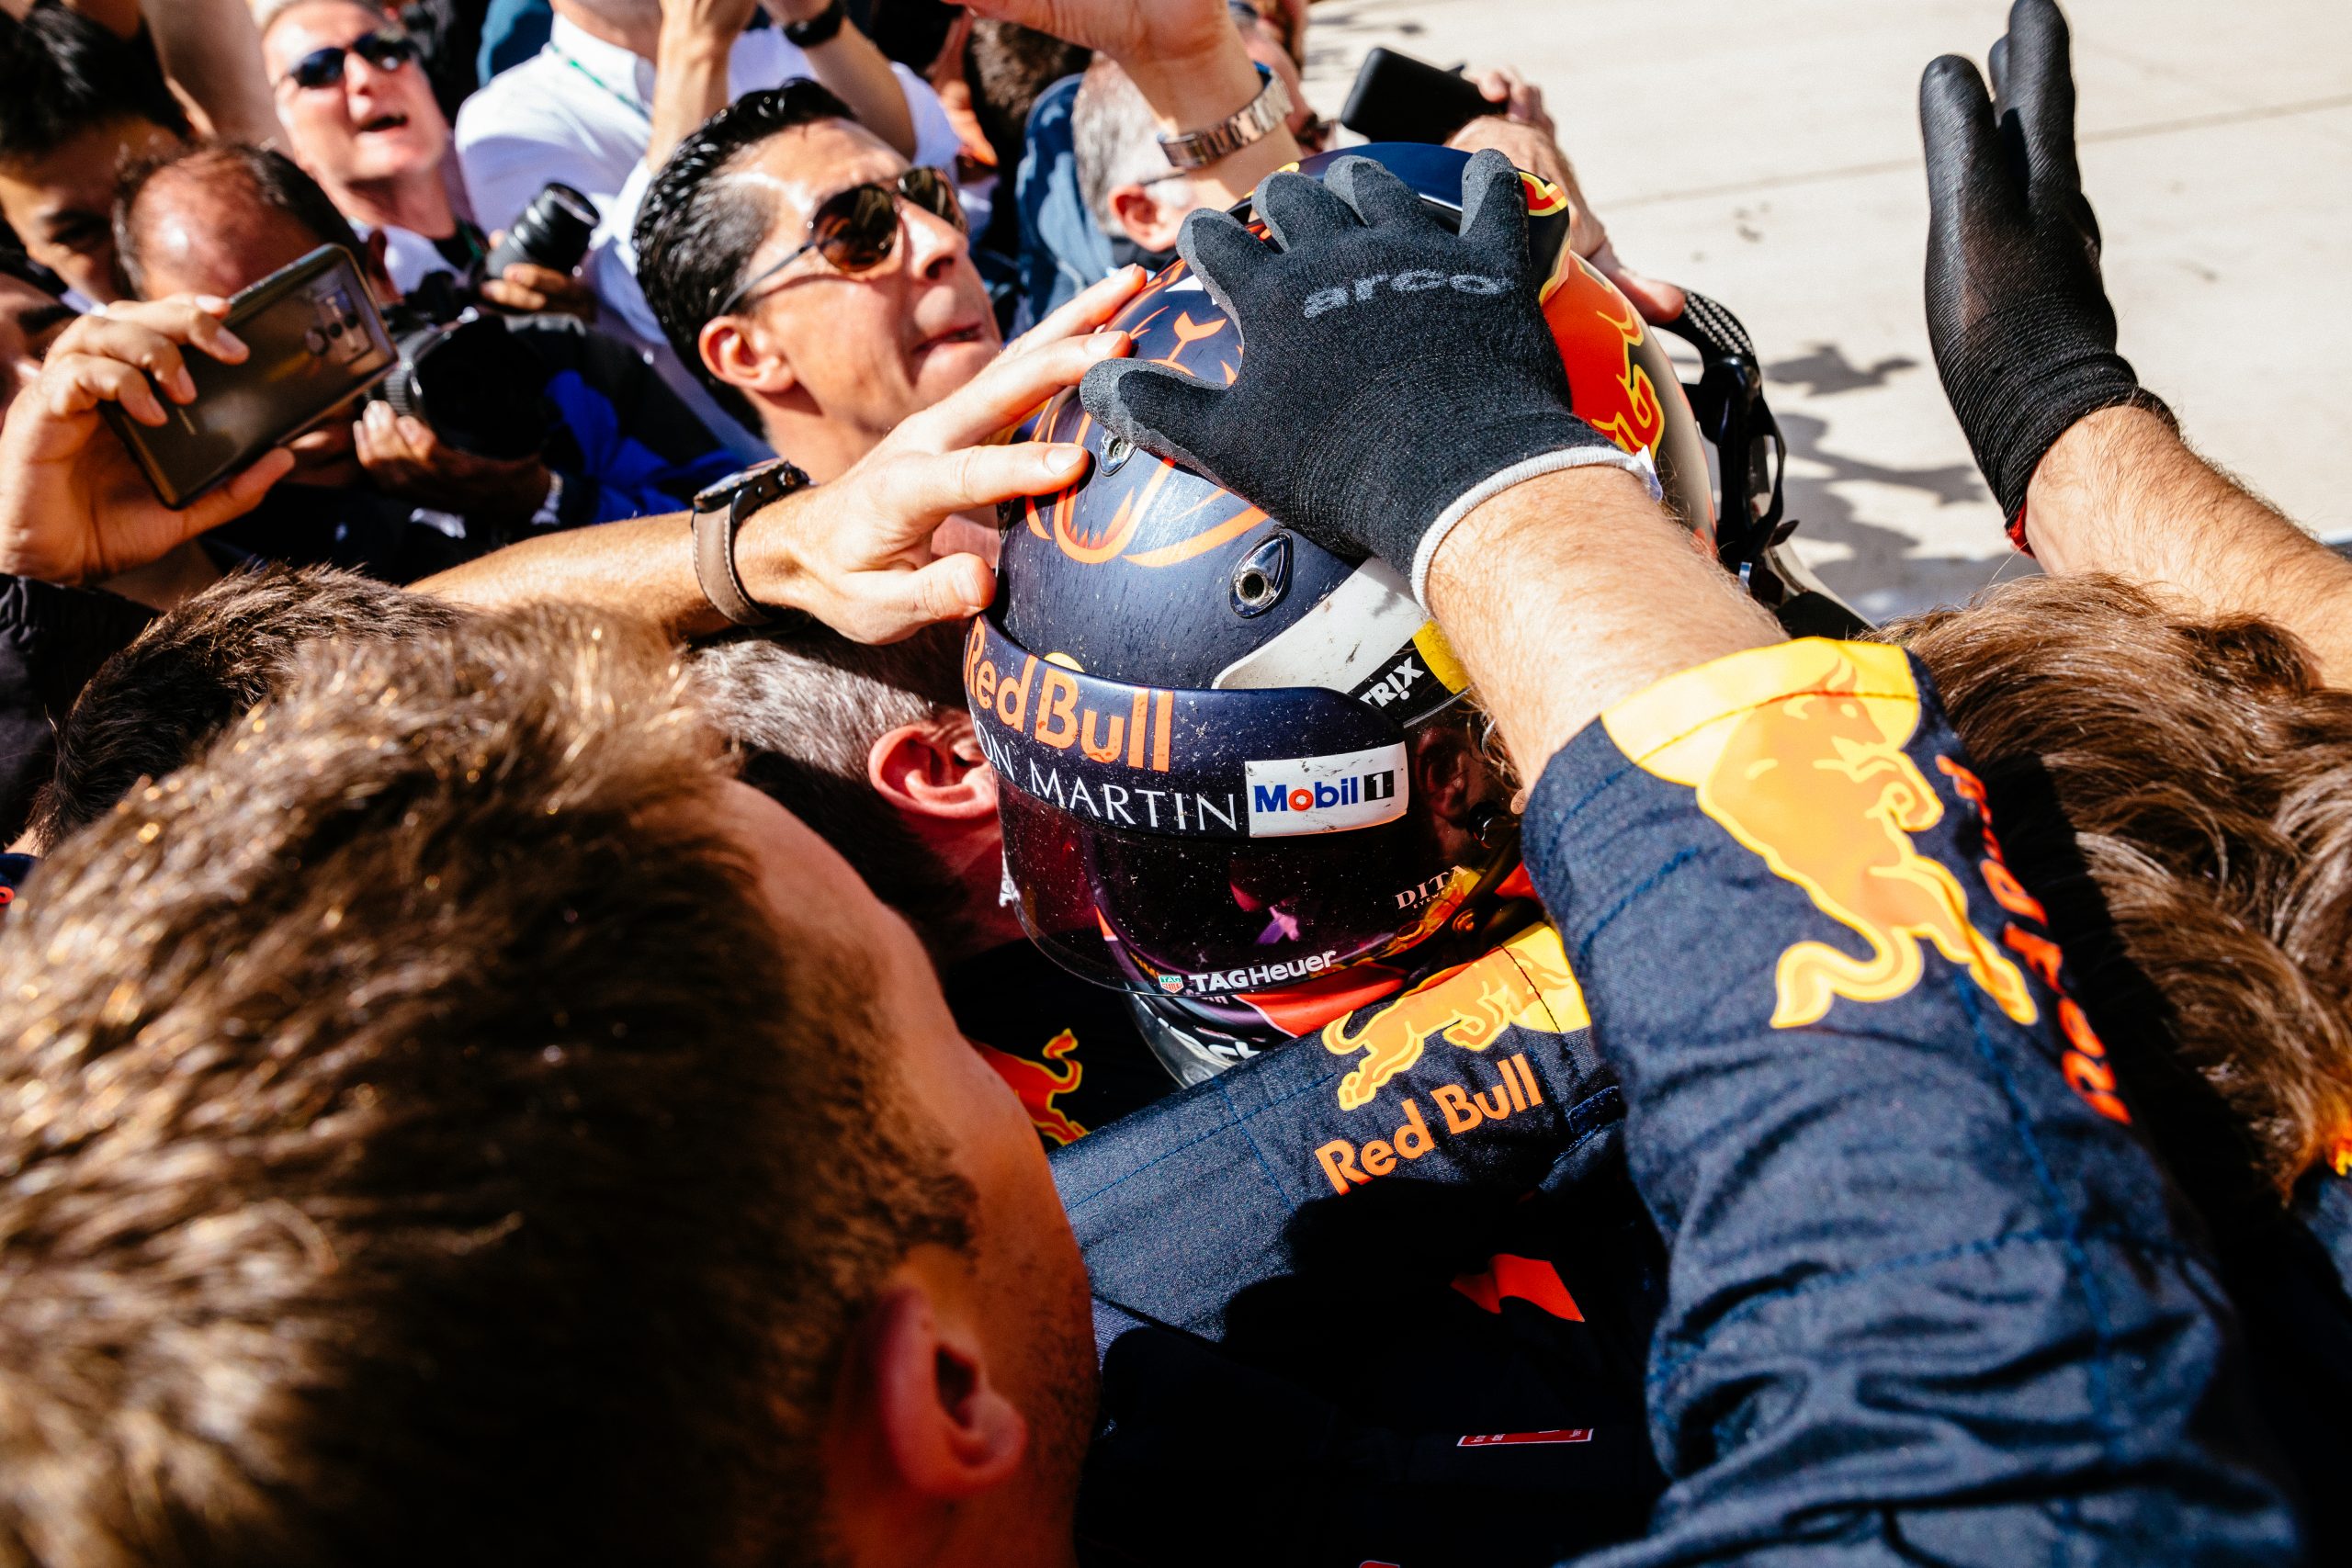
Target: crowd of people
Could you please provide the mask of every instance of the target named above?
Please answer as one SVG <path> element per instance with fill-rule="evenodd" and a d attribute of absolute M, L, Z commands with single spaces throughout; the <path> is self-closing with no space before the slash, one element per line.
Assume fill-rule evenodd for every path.
<path fill-rule="evenodd" d="M 0 1563 L 42 1565 L 470 1562 L 1282 1564 L 2329 1561 L 2351 1547 L 2352 1244 L 2352 567 L 2198 453 L 2122 356 L 2075 154 L 2069 31 L 2053 0 L 2018 0 L 1988 67 L 1942 56 L 1923 75 L 1927 326 L 1950 404 L 2035 577 L 1905 622 L 1870 627 L 1788 558 L 1766 389 L 1736 316 L 1620 260 L 1536 88 L 1500 65 L 1469 74 L 1487 109 L 1438 142 L 1342 147 L 1305 101 L 1307 0 L 7 0 L 0 36 Z M 483 403 L 527 437 L 511 448 L 367 391 L 172 508 L 124 439 L 188 417 L 201 369 L 243 364 L 239 297 L 323 248 L 343 253 L 407 344 L 479 330 L 512 349 Z M 584 209 L 570 256 L 532 247 Z"/>

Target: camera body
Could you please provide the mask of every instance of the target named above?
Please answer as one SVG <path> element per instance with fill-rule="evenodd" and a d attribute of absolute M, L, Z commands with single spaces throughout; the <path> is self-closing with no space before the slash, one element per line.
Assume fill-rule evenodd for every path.
<path fill-rule="evenodd" d="M 384 312 L 399 359 L 377 390 L 397 413 L 419 419 L 446 445 L 483 458 L 514 460 L 540 456 L 556 427 L 557 414 L 544 393 L 549 372 L 541 358 L 496 315 L 478 314 L 448 321 L 404 305 Z"/>

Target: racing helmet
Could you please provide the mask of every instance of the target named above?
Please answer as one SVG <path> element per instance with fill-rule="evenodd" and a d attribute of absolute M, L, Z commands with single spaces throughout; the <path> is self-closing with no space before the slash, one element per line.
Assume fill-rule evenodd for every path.
<path fill-rule="evenodd" d="M 1440 935 L 1487 936 L 1516 898 L 1520 924 L 1537 917 L 1519 861 L 1508 783 L 1481 764 L 1462 670 L 1440 630 L 1385 564 L 1333 555 L 1208 479 L 1114 437 L 1087 414 L 1074 389 L 1056 396 L 1030 423 L 1032 438 L 1084 444 L 1094 460 L 1072 488 L 1006 507 L 998 596 L 970 629 L 962 670 L 979 741 L 999 776 L 1008 886 L 1027 932 L 1056 962 L 1086 979 L 1127 991 L 1182 1038 L 1145 1031 L 1184 1082 L 1407 983 Z M 1568 247 L 1569 203 L 1555 186 L 1524 175 L 1544 310 L 1564 358 L 1577 413 L 1623 448 L 1653 460 L 1673 513 L 1712 550 L 1717 541 L 1705 452 L 1679 379 L 1632 304 Z M 1242 357 L 1238 332 L 1181 260 L 1159 274 L 1112 324 L 1135 334 L 1134 356 L 1229 385 Z M 1375 144 L 1350 150 L 1385 164 L 1448 221 L 1458 219 L 1466 154 L 1427 145 Z M 1312 176 L 1334 161 L 1325 154 L 1300 166 Z"/>

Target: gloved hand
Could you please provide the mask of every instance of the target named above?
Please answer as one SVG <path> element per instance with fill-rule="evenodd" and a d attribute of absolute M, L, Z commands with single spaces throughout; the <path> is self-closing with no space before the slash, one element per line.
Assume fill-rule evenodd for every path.
<path fill-rule="evenodd" d="M 2124 403 L 2171 415 L 2117 352 L 2117 321 L 2102 285 L 2098 222 L 2081 189 L 2074 134 L 2075 99 L 2066 22 L 2052 0 L 2018 0 L 1992 61 L 1997 106 L 1969 61 L 1948 54 L 1929 63 L 1920 85 L 1931 209 L 1926 288 L 1930 339 L 1947 395 L 2020 548 L 2028 485 L 2042 456 L 2071 425 L 2098 410 Z"/>
<path fill-rule="evenodd" d="M 1379 555 L 1423 597 L 1428 561 L 1446 531 L 1476 504 L 1513 484 L 1555 469 L 1595 462 L 1624 467 L 1657 486 L 1647 463 L 1625 454 L 1573 414 L 1563 361 L 1540 310 L 1527 245 L 1524 187 L 1507 158 L 1490 150 L 1476 154 L 1465 172 L 1460 234 L 1450 232 L 1400 180 L 1369 159 L 1340 159 L 1322 180 L 1277 173 L 1259 186 L 1254 206 L 1282 250 L 1271 250 L 1226 213 L 1195 211 L 1182 227 L 1179 250 L 1237 325 L 1245 351 L 1233 386 L 1214 388 L 1173 368 L 1120 361 L 1094 366 L 1081 387 L 1085 407 L 1114 434 L 1204 473 L 1317 543 L 1348 558 Z"/>

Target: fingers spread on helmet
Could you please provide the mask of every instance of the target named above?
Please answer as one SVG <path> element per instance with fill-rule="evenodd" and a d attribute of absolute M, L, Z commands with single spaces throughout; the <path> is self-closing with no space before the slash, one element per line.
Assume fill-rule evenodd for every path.
<path fill-rule="evenodd" d="M 1361 228 L 1358 217 L 1328 182 L 1287 171 L 1272 175 L 1260 184 L 1253 197 L 1254 209 L 1278 244 L 1285 253 L 1339 237 Z"/>
<path fill-rule="evenodd" d="M 1340 158 L 1327 171 L 1324 183 L 1369 226 L 1435 229 L 1437 221 L 1428 214 L 1419 196 L 1392 172 L 1375 161 L 1361 157 Z"/>
<path fill-rule="evenodd" d="M 1510 159 L 1498 151 L 1486 148 L 1474 155 L 1464 172 L 1461 235 L 1464 242 L 1478 251 L 1511 254 L 1523 254 L 1526 243 L 1527 202 L 1525 183 Z"/>
<path fill-rule="evenodd" d="M 1234 320 L 1238 333 L 1244 331 L 1240 313 L 1234 309 L 1233 297 L 1250 277 L 1272 260 L 1272 253 L 1229 214 L 1204 209 L 1190 213 L 1180 231 L 1177 249 L 1220 307 Z"/>

